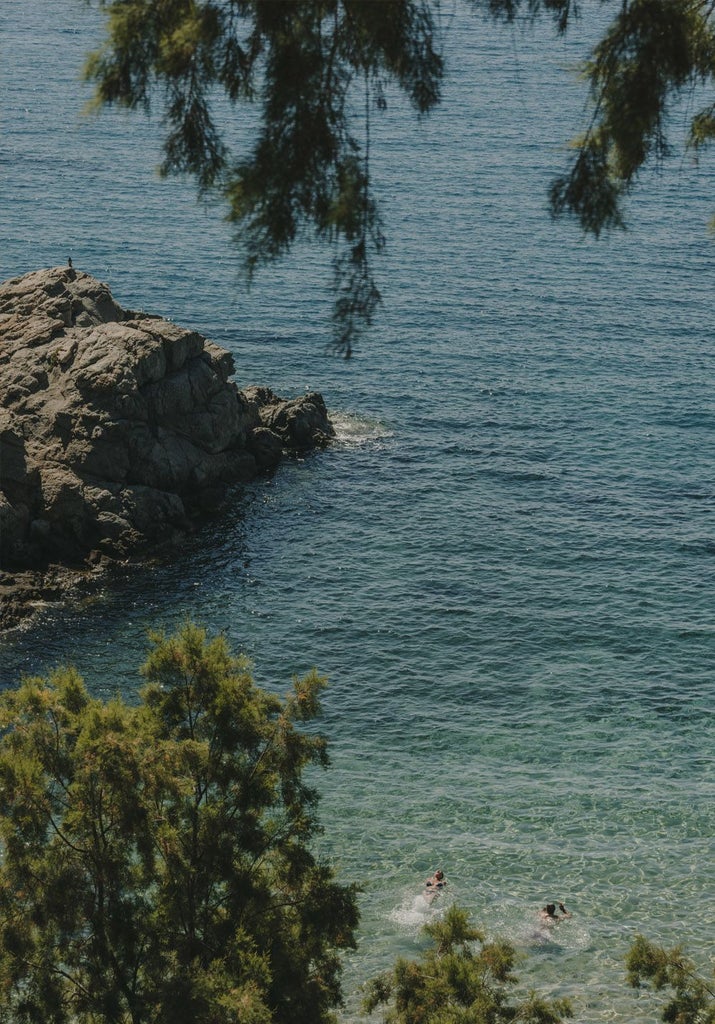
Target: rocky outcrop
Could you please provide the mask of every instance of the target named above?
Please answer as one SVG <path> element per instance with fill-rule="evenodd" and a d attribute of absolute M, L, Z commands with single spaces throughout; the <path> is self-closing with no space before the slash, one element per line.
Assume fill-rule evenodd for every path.
<path fill-rule="evenodd" d="M 69 266 L 34 272 L 0 285 L 0 567 L 17 570 L 124 556 L 190 529 L 199 510 L 218 504 L 226 487 L 276 465 L 285 450 L 308 449 L 326 443 L 334 433 L 321 396 L 313 393 L 286 402 L 264 387 L 242 391 L 228 378 L 235 372 L 231 355 L 199 334 L 156 316 L 121 309 L 105 284 Z"/>

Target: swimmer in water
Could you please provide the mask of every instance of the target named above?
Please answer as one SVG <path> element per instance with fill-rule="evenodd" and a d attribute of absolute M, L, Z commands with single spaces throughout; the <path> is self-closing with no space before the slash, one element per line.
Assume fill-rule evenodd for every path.
<path fill-rule="evenodd" d="M 425 886 L 429 888 L 441 889 L 445 887 L 447 883 L 442 870 L 438 869 L 433 875 L 425 881 Z"/>
<path fill-rule="evenodd" d="M 562 916 L 559 916 L 556 912 L 556 904 L 552 903 L 546 904 L 539 912 L 539 919 L 550 926 L 560 921 L 572 916 L 566 909 L 563 902 L 559 902 L 558 907 L 561 912 Z"/>

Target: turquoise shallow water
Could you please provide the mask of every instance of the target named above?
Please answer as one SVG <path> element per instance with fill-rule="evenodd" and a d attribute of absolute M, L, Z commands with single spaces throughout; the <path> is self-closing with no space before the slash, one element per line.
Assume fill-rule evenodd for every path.
<path fill-rule="evenodd" d="M 334 764 L 322 779 L 325 850 L 364 891 L 360 949 L 346 960 L 347 1021 L 355 1020 L 361 982 L 396 957 L 420 950 L 419 928 L 431 912 L 419 897 L 421 879 L 440 863 L 449 876 L 451 894 L 492 934 L 504 934 L 528 954 L 521 972 L 527 984 L 574 997 L 578 1022 L 653 1019 L 650 1003 L 624 987 L 623 955 L 636 931 L 664 944 L 682 942 L 704 966 L 712 963 L 715 925 L 713 712 L 715 504 L 712 296 L 711 172 L 678 159 L 632 201 L 630 234 L 593 244 L 546 216 L 545 190 L 582 115 L 583 99 L 568 70 L 583 51 L 583 39 L 492 29 L 456 8 L 443 27 L 452 65 L 443 108 L 417 129 L 395 100 L 374 133 L 390 246 L 380 269 L 385 305 L 378 326 L 349 364 L 324 355 L 330 305 L 320 285 L 328 261 L 308 246 L 243 292 L 221 212 L 196 204 L 190 185 L 151 176 L 159 160 L 153 126 L 115 112 L 88 122 L 78 115 L 87 93 L 76 78 L 82 55 L 97 37 L 96 17 L 80 3 L 0 3 L 3 213 L 2 278 L 66 260 L 108 281 L 118 299 L 200 329 L 235 354 L 239 383 L 267 383 L 286 395 L 318 387 L 335 416 L 340 440 L 324 453 L 286 464 L 274 478 L 254 484 L 171 565 L 130 572 L 84 608 L 48 609 L 36 630 L 0 640 L 1 683 L 73 659 L 97 692 L 135 691 L 149 625 L 172 626 L 189 612 L 251 655 L 260 682 L 282 690 L 291 676 L 315 665 L 330 678 L 324 721 Z M 563 899 L 575 915 L 546 945 L 534 938 L 534 910 L 548 898 Z"/>

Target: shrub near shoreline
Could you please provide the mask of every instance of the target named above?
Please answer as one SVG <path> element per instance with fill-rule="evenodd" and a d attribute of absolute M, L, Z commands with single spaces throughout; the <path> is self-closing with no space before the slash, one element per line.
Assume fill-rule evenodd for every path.
<path fill-rule="evenodd" d="M 107 703 L 91 698 L 75 669 L 59 669 L 49 680 L 29 679 L 0 697 L 0 846 L 0 1014 L 5 1020 L 108 1021 L 244 1022 L 248 1024 L 327 1024 L 341 999 L 339 950 L 352 946 L 358 918 L 355 887 L 338 884 L 331 867 L 316 860 L 309 846 L 318 829 L 317 794 L 303 779 L 305 767 L 327 763 L 325 738 L 300 728 L 319 714 L 323 680 L 314 673 L 296 681 L 284 701 L 256 687 L 246 660 L 232 656 L 223 637 L 207 640 L 204 630 L 186 623 L 174 637 L 156 636 L 143 672 L 147 683 L 135 708 L 117 698 Z"/>

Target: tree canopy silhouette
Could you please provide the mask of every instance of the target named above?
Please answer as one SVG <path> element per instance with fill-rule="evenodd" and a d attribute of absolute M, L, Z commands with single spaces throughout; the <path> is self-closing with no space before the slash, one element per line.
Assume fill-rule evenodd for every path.
<path fill-rule="evenodd" d="M 164 127 L 162 172 L 193 175 L 201 192 L 222 196 L 245 253 L 245 267 L 249 280 L 258 267 L 286 254 L 303 230 L 334 246 L 334 346 L 348 356 L 360 331 L 372 322 L 380 297 L 372 264 L 386 240 L 373 186 L 370 163 L 370 123 L 386 105 L 387 84 L 396 83 L 420 116 L 437 106 L 448 57 L 440 31 L 440 0 L 96 0 L 108 15 L 106 45 L 89 57 L 85 75 L 96 84 L 96 103 L 161 109 Z M 592 98 L 592 117 L 573 149 L 568 166 L 550 187 L 552 215 L 570 214 L 592 235 L 624 225 L 624 200 L 643 166 L 668 154 L 667 114 L 674 97 L 700 83 L 712 84 L 715 59 L 714 5 L 697 0 L 606 0 L 589 6 L 589 15 L 611 6 L 615 13 L 584 67 Z M 522 18 L 550 17 L 561 34 L 581 12 L 577 0 L 460 0 L 476 12 L 506 23 Z M 227 140 L 226 115 L 237 116 L 242 104 L 256 104 L 261 114 L 244 152 L 234 152 Z M 696 153 L 715 136 L 715 104 L 708 104 L 690 119 L 688 143 Z"/>

